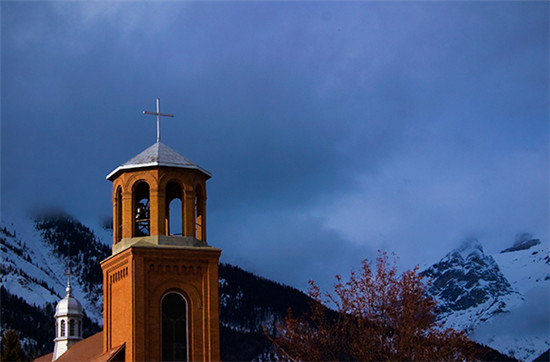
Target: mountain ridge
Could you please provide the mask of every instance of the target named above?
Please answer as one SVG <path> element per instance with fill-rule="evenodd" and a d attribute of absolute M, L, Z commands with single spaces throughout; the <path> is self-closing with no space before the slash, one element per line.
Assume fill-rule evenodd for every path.
<path fill-rule="evenodd" d="M 503 329 L 501 319 L 517 315 L 523 306 L 532 304 L 538 300 L 537 288 L 548 292 L 550 283 L 550 255 L 541 240 L 523 236 L 514 246 L 494 255 L 486 255 L 479 240 L 467 239 L 461 247 L 451 251 L 435 264 L 423 272 L 432 282 L 428 290 L 441 306 L 440 320 L 448 327 L 465 330 L 475 340 L 521 360 L 533 360 L 550 348 L 548 334 L 543 330 L 537 332 L 533 339 L 501 337 L 495 330 L 494 324 Z M 22 234 L 14 225 L 0 227 L 0 245 L 3 261 L 1 269 L 2 287 L 2 327 L 7 328 L 5 305 L 19 305 L 35 318 L 38 333 L 26 330 L 22 337 L 27 349 L 34 349 L 38 355 L 48 352 L 53 348 L 53 323 L 53 315 L 47 314 L 64 295 L 66 280 L 63 274 L 68 266 L 74 267 L 78 279 L 73 285 L 75 295 L 83 305 L 88 319 L 85 334 L 101 330 L 102 318 L 102 280 L 99 262 L 110 255 L 110 234 L 108 230 L 91 229 L 69 215 L 62 213 L 35 219 Z M 301 291 L 250 273 L 236 266 L 221 263 L 219 270 L 220 322 L 221 354 L 224 360 L 268 360 L 273 358 L 272 347 L 264 331 L 274 332 L 275 324 L 284 318 L 290 306 L 296 316 L 306 312 L 311 299 Z"/>
<path fill-rule="evenodd" d="M 445 326 L 459 330 L 465 330 L 471 338 L 520 360 L 534 360 L 550 348 L 550 336 L 548 311 L 538 305 L 548 305 L 548 292 L 550 288 L 550 253 L 542 242 L 525 233 L 519 235 L 513 246 L 493 255 L 486 255 L 480 242 L 474 239 L 468 240 L 458 248 L 451 251 L 437 263 L 426 269 L 423 274 L 433 281 L 427 290 L 436 300 L 441 311 L 439 317 Z M 517 327 L 530 321 L 523 329 Z"/>
<path fill-rule="evenodd" d="M 73 295 L 82 303 L 85 315 L 83 336 L 87 337 L 102 329 L 102 275 L 99 262 L 112 254 L 106 242 L 100 239 L 96 234 L 109 235 L 89 228 L 64 212 L 33 219 L 32 232 L 26 232 L 22 238 L 13 226 L 0 226 L 0 246 L 3 262 L 0 270 L 2 311 L 2 330 L 12 327 L 21 334 L 26 351 L 34 351 L 34 355 L 42 355 L 53 351 L 55 305 L 65 294 L 66 279 L 63 275 L 70 265 L 77 279 L 72 281 Z M 268 360 L 274 357 L 271 344 L 264 331 L 264 327 L 273 332 L 275 324 L 286 316 L 288 308 L 292 307 L 298 316 L 306 310 L 311 299 L 299 290 L 253 274 L 235 266 L 221 263 L 219 267 L 220 325 L 221 351 L 223 360 L 250 360 L 259 359 Z M 20 311 L 30 317 L 20 319 Z M 29 329 L 30 324 L 39 327 Z"/>

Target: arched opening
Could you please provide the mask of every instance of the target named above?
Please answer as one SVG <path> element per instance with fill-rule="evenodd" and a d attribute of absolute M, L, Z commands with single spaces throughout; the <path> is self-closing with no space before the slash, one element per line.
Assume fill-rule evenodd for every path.
<path fill-rule="evenodd" d="M 66 336 L 65 335 L 65 320 L 61 320 L 61 325 L 60 330 L 61 328 L 60 335 L 62 337 Z"/>
<path fill-rule="evenodd" d="M 122 190 L 120 186 L 119 186 L 116 191 L 115 196 L 115 218 L 113 228 L 115 239 L 115 243 L 119 242 L 122 238 Z"/>
<path fill-rule="evenodd" d="M 134 186 L 133 197 L 134 221 L 134 236 L 150 236 L 150 217 L 149 186 L 146 182 L 142 181 Z"/>
<path fill-rule="evenodd" d="M 197 186 L 195 190 L 195 205 L 194 209 L 195 211 L 195 237 L 199 240 L 205 241 L 205 227 L 204 223 L 205 219 L 205 204 L 204 195 L 201 187 Z"/>
<path fill-rule="evenodd" d="M 183 231 L 182 226 L 182 204 L 181 199 L 177 198 L 171 201 L 169 205 L 169 230 L 168 234 L 170 235 L 181 236 Z"/>
<path fill-rule="evenodd" d="M 182 189 L 180 185 L 174 182 L 170 182 L 167 186 L 166 191 L 166 234 L 179 236 L 183 235 L 183 214 L 182 193 Z"/>
<path fill-rule="evenodd" d="M 187 334 L 187 303 L 184 297 L 178 293 L 172 292 L 165 295 L 161 301 L 162 335 L 162 361 L 188 361 Z"/>
<path fill-rule="evenodd" d="M 69 336 L 75 336 L 75 320 L 71 319 L 69 321 Z"/>

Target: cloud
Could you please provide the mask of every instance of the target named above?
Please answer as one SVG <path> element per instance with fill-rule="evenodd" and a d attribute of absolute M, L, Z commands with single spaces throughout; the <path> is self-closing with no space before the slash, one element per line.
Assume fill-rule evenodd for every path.
<path fill-rule="evenodd" d="M 244 218 L 241 212 L 228 219 L 225 213 L 223 217 L 213 214 L 208 221 L 223 226 L 209 235 L 210 242 L 226 250 L 222 255 L 222 261 L 234 263 L 262 276 L 306 290 L 308 280 L 313 280 L 327 290 L 333 285 L 335 274 L 348 275 L 352 267 L 359 267 L 362 260 L 366 258 L 372 259 L 374 252 L 369 246 L 363 246 L 352 243 L 342 237 L 339 233 L 324 226 L 323 221 L 318 218 L 305 215 L 298 211 L 285 208 L 278 210 L 257 208 L 253 214 L 248 213 Z"/>
<path fill-rule="evenodd" d="M 516 154 L 483 156 L 474 152 L 463 159 L 458 159 L 454 146 L 445 147 L 439 144 L 437 156 L 428 156 L 424 147 L 408 150 L 407 154 L 393 160 L 375 174 L 364 174 L 359 177 L 360 188 L 353 190 L 326 206 L 318 209 L 317 215 L 325 218 L 327 226 L 338 231 L 348 239 L 353 241 L 391 249 L 401 256 L 408 267 L 418 263 L 434 263 L 465 237 L 476 235 L 490 254 L 508 246 L 516 233 L 526 230 L 532 230 L 540 237 L 547 240 L 548 198 L 547 157 L 541 152 L 520 152 Z M 419 247 L 424 250 L 420 255 L 417 251 Z"/>
<path fill-rule="evenodd" d="M 213 173 L 208 185 L 209 234 L 222 243 L 224 256 L 266 274 L 302 284 L 306 279 L 346 272 L 377 247 L 397 251 L 406 267 L 441 257 L 465 235 L 477 234 L 488 252 L 508 247 L 517 232 L 532 232 L 535 237 L 547 238 L 548 201 L 548 79 L 548 46 L 546 36 L 548 19 L 546 3 L 404 3 L 348 2 L 342 3 L 274 2 L 120 2 L 10 2 L 2 5 L 2 206 L 5 214 L 30 205 L 53 203 L 85 220 L 111 213 L 110 183 L 104 179 L 105 175 L 155 141 L 155 124 L 140 112 L 154 106 L 154 98 L 161 97 L 163 110 L 177 116 L 163 123 L 163 142 Z M 293 268 L 280 268 L 286 260 L 293 260 Z"/>

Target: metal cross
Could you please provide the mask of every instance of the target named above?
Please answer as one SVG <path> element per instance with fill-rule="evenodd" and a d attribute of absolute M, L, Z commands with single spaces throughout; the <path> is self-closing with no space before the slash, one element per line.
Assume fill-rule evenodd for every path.
<path fill-rule="evenodd" d="M 68 277 L 68 279 L 69 281 L 71 276 L 76 276 L 76 274 L 74 274 L 71 267 L 70 266 L 67 268 L 67 272 L 64 273 L 64 275 Z"/>
<path fill-rule="evenodd" d="M 157 117 L 157 142 L 160 142 L 160 118 L 161 116 L 170 117 L 175 117 L 173 116 L 175 115 L 171 114 L 160 113 L 160 100 L 158 97 L 156 100 L 156 112 L 153 112 L 143 111 L 143 114 L 152 115 L 156 115 Z"/>
<path fill-rule="evenodd" d="M 70 282 L 70 278 L 71 276 L 75 276 L 77 275 L 73 273 L 71 267 L 69 266 L 66 273 L 63 274 L 66 275 L 68 279 L 67 282 L 67 287 L 66 289 L 67 295 L 71 295 L 72 290 Z"/>

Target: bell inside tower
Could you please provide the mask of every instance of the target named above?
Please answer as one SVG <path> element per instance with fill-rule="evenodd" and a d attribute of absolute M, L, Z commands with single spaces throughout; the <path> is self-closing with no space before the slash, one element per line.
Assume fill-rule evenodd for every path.
<path fill-rule="evenodd" d="M 149 186 L 147 183 L 142 181 L 137 184 L 134 193 L 134 208 L 135 212 L 134 221 L 134 236 L 150 236 L 150 217 Z"/>

